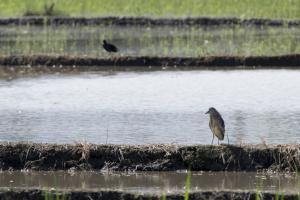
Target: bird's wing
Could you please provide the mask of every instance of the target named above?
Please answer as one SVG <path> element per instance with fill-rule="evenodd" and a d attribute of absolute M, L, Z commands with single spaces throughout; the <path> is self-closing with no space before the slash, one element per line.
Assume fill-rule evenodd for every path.
<path fill-rule="evenodd" d="M 223 119 L 221 115 L 219 114 L 217 114 L 217 118 L 218 118 L 217 122 L 222 128 L 223 126 L 224 131 L 225 129 L 225 124 Z"/>
<path fill-rule="evenodd" d="M 115 46 L 113 44 L 114 51 L 116 51 L 116 52 L 120 50 Z"/>

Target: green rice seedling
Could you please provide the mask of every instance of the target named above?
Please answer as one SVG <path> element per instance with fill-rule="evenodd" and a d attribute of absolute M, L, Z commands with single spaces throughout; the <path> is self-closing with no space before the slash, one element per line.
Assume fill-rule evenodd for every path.
<path fill-rule="evenodd" d="M 56 196 L 55 200 L 64 200 L 65 196 L 60 194 L 57 192 L 56 192 L 55 196 Z"/>
<path fill-rule="evenodd" d="M 44 193 L 44 200 L 49 200 L 49 192 L 45 190 Z"/>
<path fill-rule="evenodd" d="M 298 187 L 298 200 L 300 200 L 300 179 L 297 167 L 296 169 L 296 176 Z"/>
<path fill-rule="evenodd" d="M 279 200 L 279 193 L 280 192 L 276 191 L 275 196 L 275 200 Z"/>
<path fill-rule="evenodd" d="M 256 186 L 256 191 L 255 200 L 262 200 L 263 199 L 262 196 L 263 180 L 264 179 L 260 178 L 259 179 Z"/>
<path fill-rule="evenodd" d="M 184 29 L 176 27 L 152 27 L 145 29 L 137 27 L 124 27 L 120 32 L 120 27 L 116 26 L 112 27 L 102 26 L 57 26 L 54 28 L 49 25 L 45 25 L 41 27 L 27 25 L 23 26 L 11 26 L 1 29 L 2 35 L 0 38 L 0 53 L 4 55 L 37 54 L 43 54 L 66 55 L 75 56 L 84 54 L 89 56 L 106 57 L 111 56 L 103 51 L 101 45 L 103 39 L 120 41 L 124 46 L 121 53 L 125 56 L 170 56 L 174 57 L 220 56 L 228 55 L 235 56 L 272 56 L 286 54 L 300 54 L 300 40 L 298 36 L 300 32 L 300 28 L 287 29 L 276 27 L 277 28 L 266 27 L 263 29 L 237 26 L 231 27 L 212 27 L 208 28 L 200 27 L 193 27 Z"/>
<path fill-rule="evenodd" d="M 256 190 L 255 200 L 262 200 L 261 197 L 261 192 L 258 190 Z"/>
<path fill-rule="evenodd" d="M 65 200 L 67 199 L 65 194 L 63 193 L 64 194 L 60 194 L 60 193 L 56 191 L 55 194 L 49 191 L 45 190 L 44 193 L 44 200 Z"/>
<path fill-rule="evenodd" d="M 275 194 L 275 200 L 284 200 L 284 194 L 283 191 L 280 195 L 279 193 L 278 190 Z"/>
<path fill-rule="evenodd" d="M 277 200 L 281 199 L 279 200 L 284 200 L 284 194 L 283 190 L 280 194 L 281 188 L 281 183 L 279 178 L 279 185 L 278 190 L 277 190 L 275 195 L 275 199 L 279 199 Z"/>
<path fill-rule="evenodd" d="M 188 171 L 185 184 L 185 189 L 184 200 L 189 200 L 190 185 L 191 183 L 191 172 L 189 169 Z"/>

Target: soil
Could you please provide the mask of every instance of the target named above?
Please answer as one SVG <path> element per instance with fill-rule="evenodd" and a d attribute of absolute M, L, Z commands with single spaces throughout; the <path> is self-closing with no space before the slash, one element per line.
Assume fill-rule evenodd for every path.
<path fill-rule="evenodd" d="M 57 192 L 59 198 L 70 199 L 95 200 L 106 200 L 110 199 L 117 200 L 147 200 L 151 199 L 154 200 L 158 200 L 162 199 L 162 196 L 157 194 L 137 194 L 129 193 L 118 191 L 65 191 Z M 257 199 L 255 192 L 251 192 L 219 191 L 215 192 L 209 191 L 202 191 L 189 194 L 189 199 L 192 200 L 220 199 L 225 200 L 243 200 L 241 199 L 253 200 Z M 33 199 L 37 200 L 52 199 L 56 198 L 56 192 L 47 192 L 40 190 L 14 190 L 8 191 L 0 191 L 0 199 L 13 200 L 18 199 L 29 200 Z M 169 194 L 165 196 L 167 200 L 183 200 L 185 195 L 181 194 Z M 262 199 L 276 199 L 276 195 L 273 193 L 269 193 L 263 192 L 259 195 L 261 195 Z M 284 199 L 287 200 L 293 200 L 298 198 L 298 194 L 285 194 Z"/>
<path fill-rule="evenodd" d="M 23 169 L 40 170 L 67 170 L 71 169 L 78 170 L 88 170 L 143 171 L 159 171 L 182 170 L 189 169 L 195 171 L 255 171 L 259 170 L 290 171 L 300 170 L 300 145 L 280 145 L 276 146 L 258 145 L 246 145 L 242 146 L 224 145 L 217 146 L 203 145 L 189 146 L 167 145 L 140 145 L 136 146 L 118 145 L 103 145 L 81 144 L 68 145 L 46 144 L 14 143 L 4 143 L 0 145 L 0 170 L 19 170 Z"/>
<path fill-rule="evenodd" d="M 295 54 L 293 55 L 269 56 L 252 56 L 248 57 L 232 56 L 220 56 L 198 57 L 120 57 L 106 58 L 84 57 L 60 56 L 35 55 L 31 56 L 4 56 L 0 57 L 0 75 L 14 75 L 30 73 L 55 72 L 67 72 L 107 70 L 119 70 L 123 71 L 138 70 L 148 71 L 161 70 L 208 69 L 238 69 L 273 68 L 300 68 L 300 54 Z"/>
<path fill-rule="evenodd" d="M 32 17 L 10 18 L 4 18 L 0 19 L 0 25 L 46 25 L 44 24 L 53 25 L 116 25 L 123 26 L 134 25 L 141 26 L 158 25 L 179 26 L 183 26 L 187 25 L 189 26 L 200 25 L 204 26 L 229 25 L 240 25 L 271 26 L 284 26 L 288 27 L 293 26 L 300 26 L 300 20 L 291 20 L 269 19 L 260 19 L 254 18 L 250 19 L 234 18 L 236 17 L 228 18 L 199 17 L 187 18 L 175 18 L 171 19 L 163 18 L 132 17 L 110 17 L 90 18 L 78 17 L 74 18 L 70 17 L 42 17 Z"/>

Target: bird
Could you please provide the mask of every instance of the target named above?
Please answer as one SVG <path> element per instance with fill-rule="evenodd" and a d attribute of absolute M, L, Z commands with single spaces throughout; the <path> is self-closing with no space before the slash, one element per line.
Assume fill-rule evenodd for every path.
<path fill-rule="evenodd" d="M 118 52 L 118 48 L 114 45 L 109 43 L 105 40 L 103 40 L 103 48 L 108 52 Z"/>
<path fill-rule="evenodd" d="M 220 113 L 213 107 L 212 107 L 204 114 L 209 114 L 209 126 L 213 134 L 212 144 L 213 146 L 214 137 L 215 135 L 218 139 L 218 143 L 219 145 L 219 140 L 223 140 L 224 139 L 225 129 L 225 124 L 223 119 Z"/>

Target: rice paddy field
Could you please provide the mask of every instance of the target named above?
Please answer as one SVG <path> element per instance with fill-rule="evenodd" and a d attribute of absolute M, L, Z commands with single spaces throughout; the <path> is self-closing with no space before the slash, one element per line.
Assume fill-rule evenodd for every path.
<path fill-rule="evenodd" d="M 300 89 L 299 84 L 300 58 L 300 0 L 116 0 L 0 0 L 0 199 L 64 199 L 169 200 L 182 199 L 186 200 L 219 199 L 300 199 L 300 135 Z M 213 136 L 209 124 L 210 117 L 205 114 L 210 107 L 218 108 L 225 122 L 224 140 L 212 142 Z M 119 51 L 115 53 L 107 52 L 102 46 L 103 40 L 116 45 Z M 66 23 L 73 19 L 85 23 Z M 216 23 L 208 23 L 212 18 Z M 104 20 L 100 23 L 88 23 Z"/>
<path fill-rule="evenodd" d="M 105 39 L 117 45 L 120 50 L 115 56 L 154 56 L 187 57 L 210 56 L 269 56 L 300 53 L 300 26 L 290 27 L 242 26 L 238 25 L 230 26 L 155 26 L 156 25 L 142 26 L 94 25 L 87 26 L 79 25 L 74 26 L 64 25 L 57 26 L 55 25 L 44 26 L 24 25 L 12 25 L 8 26 L 0 26 L 0 55 L 32 55 L 36 54 L 55 55 L 62 55 L 104 57 L 111 57 L 102 47 L 102 40 Z"/>

